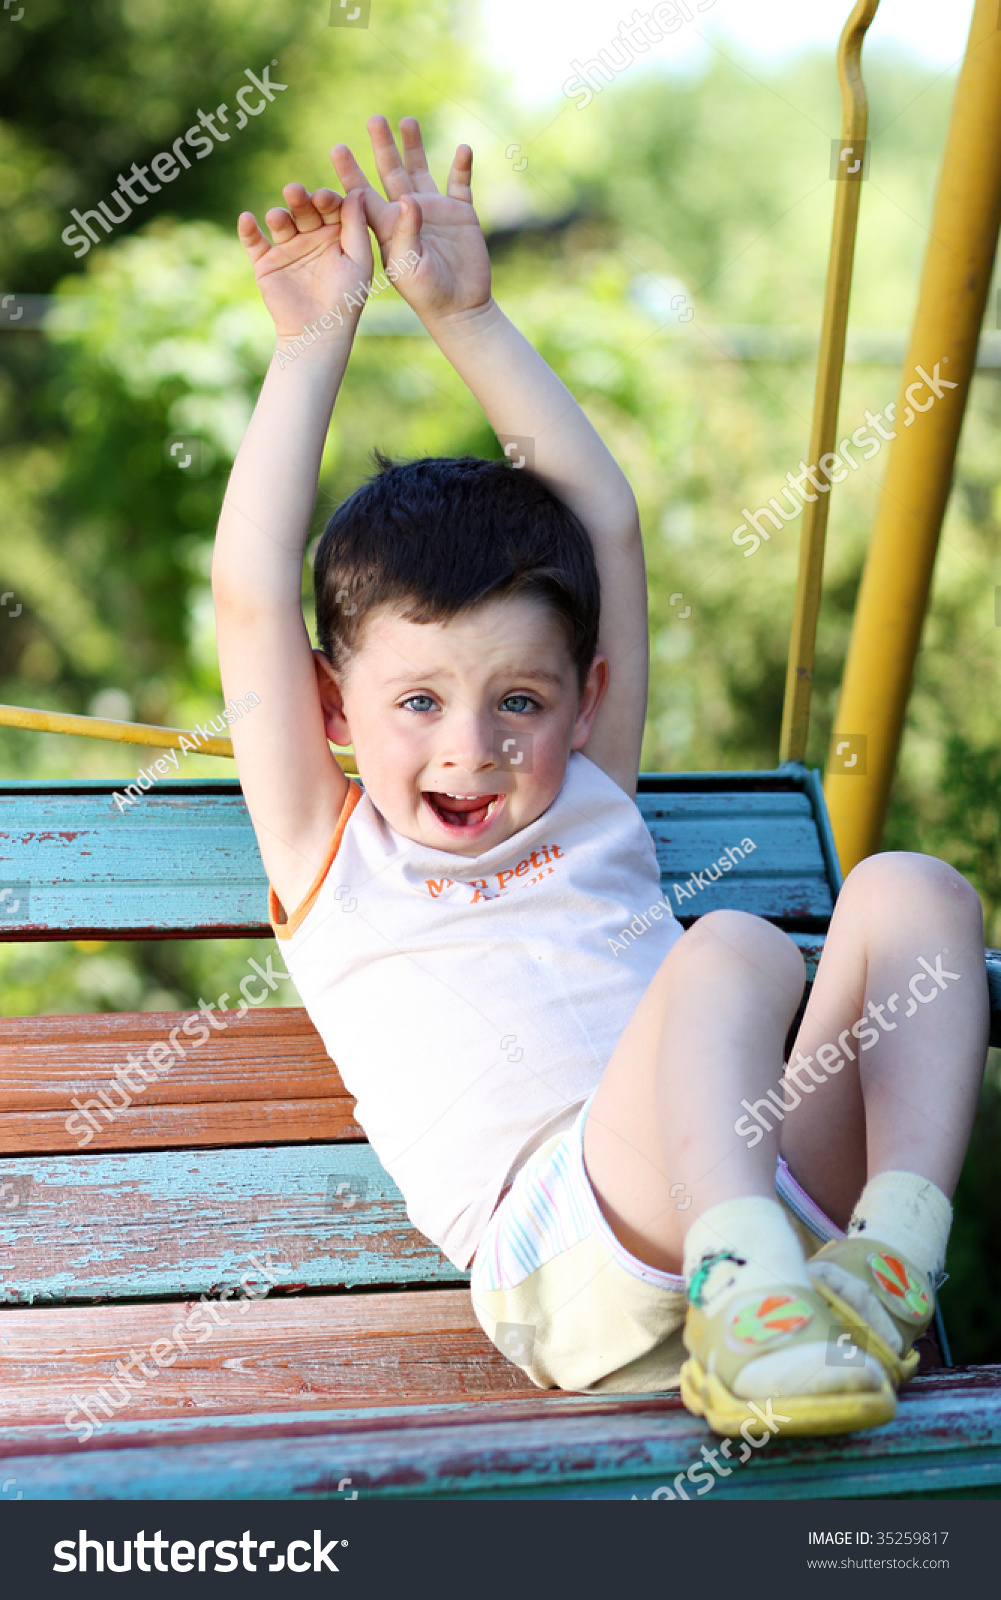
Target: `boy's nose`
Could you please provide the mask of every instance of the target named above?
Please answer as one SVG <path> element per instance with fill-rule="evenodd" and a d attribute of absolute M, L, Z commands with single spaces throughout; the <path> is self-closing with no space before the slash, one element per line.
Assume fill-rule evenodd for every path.
<path fill-rule="evenodd" d="M 478 719 L 465 719 L 451 727 L 439 753 L 439 763 L 443 768 L 479 772 L 486 771 L 497 765 L 493 726 Z"/>

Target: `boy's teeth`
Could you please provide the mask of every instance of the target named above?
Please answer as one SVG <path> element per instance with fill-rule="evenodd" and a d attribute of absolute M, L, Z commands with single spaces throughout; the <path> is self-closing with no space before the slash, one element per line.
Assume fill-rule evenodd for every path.
<path fill-rule="evenodd" d="M 432 795 L 432 802 L 447 821 L 454 825 L 468 826 L 474 822 L 478 823 L 486 820 L 494 811 L 501 796 L 496 795 L 460 794 L 442 791 L 437 794 L 437 801 Z M 448 801 L 454 802 L 456 810 L 449 807 Z"/>

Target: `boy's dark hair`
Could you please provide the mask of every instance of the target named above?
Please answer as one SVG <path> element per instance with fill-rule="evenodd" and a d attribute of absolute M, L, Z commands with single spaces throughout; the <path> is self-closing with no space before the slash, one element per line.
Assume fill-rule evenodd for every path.
<path fill-rule="evenodd" d="M 582 690 L 597 647 L 600 606 L 599 578 L 589 535 L 575 514 L 531 470 L 477 457 L 425 458 L 395 463 L 375 450 L 377 472 L 339 506 L 326 525 L 313 561 L 318 644 L 336 670 L 344 670 L 357 647 L 366 613 L 382 604 L 396 605 L 407 620 L 419 623 L 444 622 L 485 600 L 516 595 L 542 598 L 559 617 Z"/>

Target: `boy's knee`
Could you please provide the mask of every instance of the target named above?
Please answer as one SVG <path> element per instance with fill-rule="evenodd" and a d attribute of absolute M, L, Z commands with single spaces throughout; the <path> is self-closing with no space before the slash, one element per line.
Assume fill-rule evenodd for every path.
<path fill-rule="evenodd" d="M 704 914 L 692 926 L 676 948 L 680 949 L 687 940 L 690 952 L 703 958 L 715 956 L 726 959 L 736 956 L 753 962 L 784 978 L 792 986 L 802 986 L 806 977 L 805 963 L 797 946 L 785 933 L 763 918 L 737 910 L 718 910 Z"/>
<path fill-rule="evenodd" d="M 855 866 L 846 878 L 842 893 L 865 894 L 868 899 L 902 909 L 913 896 L 926 901 L 930 896 L 965 909 L 976 921 L 982 918 L 981 902 L 975 889 L 954 867 L 939 858 L 914 852 L 882 852 L 866 858 Z"/>

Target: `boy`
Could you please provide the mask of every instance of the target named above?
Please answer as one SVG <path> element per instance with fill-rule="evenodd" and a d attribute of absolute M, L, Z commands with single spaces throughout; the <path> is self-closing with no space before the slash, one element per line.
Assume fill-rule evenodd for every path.
<path fill-rule="evenodd" d="M 430 178 L 416 121 L 401 121 L 402 160 L 385 118 L 368 123 L 385 200 L 342 144 L 331 155 L 345 195 L 290 184 L 268 218 L 270 245 L 248 212 L 238 222 L 279 346 L 235 465 L 220 519 L 213 571 L 223 692 L 236 697 L 252 685 L 262 703 L 232 729 L 240 776 L 270 882 L 270 913 L 289 968 L 380 1158 L 403 1190 L 412 1220 L 471 1276 L 473 1303 L 486 1332 L 541 1386 L 618 1391 L 655 1390 L 681 1382 L 685 1404 L 726 1435 L 772 1415 L 787 1433 L 844 1431 L 887 1421 L 932 1316 L 958 1179 L 985 1059 L 988 1017 L 979 899 L 944 862 L 894 853 L 865 860 L 846 880 L 782 1087 L 785 1112 L 762 1115 L 805 984 L 797 947 L 770 923 L 735 911 L 706 914 L 686 933 L 668 911 L 619 959 L 613 935 L 660 895 L 655 850 L 634 802 L 647 695 L 646 587 L 636 504 L 626 481 L 573 399 L 491 299 L 488 252 L 470 199 L 471 150 L 459 146 L 443 196 Z M 371 228 L 395 285 L 473 393 L 499 436 L 534 439 L 534 471 L 470 459 L 388 464 L 333 513 L 314 561 L 319 650 L 311 652 L 301 610 L 301 570 L 325 437 L 372 270 Z M 344 776 L 328 744 L 353 745 L 364 790 Z"/>

